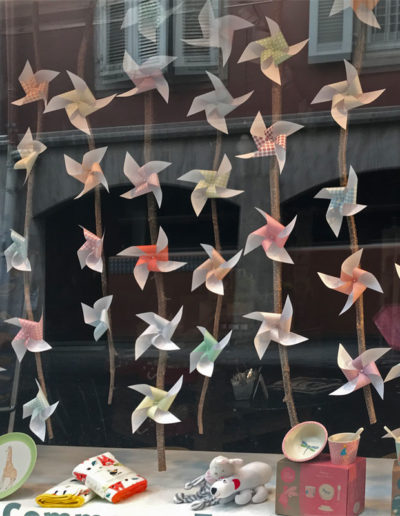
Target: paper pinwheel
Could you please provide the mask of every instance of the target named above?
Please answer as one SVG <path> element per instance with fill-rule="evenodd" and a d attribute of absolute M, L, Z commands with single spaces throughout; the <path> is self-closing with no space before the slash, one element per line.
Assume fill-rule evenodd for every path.
<path fill-rule="evenodd" d="M 146 396 L 143 400 L 133 412 L 131 417 L 132 425 L 132 433 L 135 433 L 137 429 L 141 426 L 147 417 L 152 419 L 159 424 L 170 424 L 179 422 L 181 421 L 168 411 L 182 387 L 183 379 L 182 375 L 175 384 L 168 392 L 145 384 L 133 385 L 128 387 Z"/>
<path fill-rule="evenodd" d="M 162 192 L 158 176 L 159 173 L 172 164 L 170 162 L 160 161 L 152 161 L 147 163 L 140 167 L 132 156 L 127 151 L 124 164 L 124 174 L 132 183 L 136 187 L 121 195 L 121 197 L 128 199 L 132 199 L 148 193 L 153 193 L 159 207 L 161 206 L 162 198 Z"/>
<path fill-rule="evenodd" d="M 178 178 L 179 180 L 197 183 L 197 184 L 191 195 L 191 199 L 192 205 L 197 216 L 200 214 L 208 198 L 230 198 L 243 193 L 243 190 L 235 190 L 227 188 L 227 186 L 232 168 L 231 163 L 227 156 L 225 154 L 217 171 L 195 169 L 190 171 Z"/>
<path fill-rule="evenodd" d="M 354 169 L 350 167 L 347 185 L 344 187 L 330 187 L 321 189 L 313 198 L 325 199 L 329 199 L 330 201 L 326 215 L 326 220 L 337 238 L 340 231 L 344 215 L 345 216 L 352 216 L 366 208 L 366 205 L 360 205 L 356 203 L 358 179 Z"/>
<path fill-rule="evenodd" d="M 391 429 L 391 433 L 386 433 L 386 434 L 381 437 L 383 438 L 393 438 L 393 435 L 396 437 L 396 438 L 400 438 L 400 426 L 399 428 L 392 430 Z M 390 434 L 394 434 L 392 435 Z"/>
<path fill-rule="evenodd" d="M 101 167 L 100 163 L 104 156 L 107 149 L 107 146 L 89 151 L 84 154 L 82 164 L 78 162 L 66 155 L 64 155 L 66 170 L 68 174 L 84 184 L 83 190 L 74 198 L 77 199 L 101 183 L 109 192 L 108 184 Z"/>
<path fill-rule="evenodd" d="M 219 342 L 203 327 L 197 327 L 203 336 L 203 342 L 193 350 L 190 355 L 190 373 L 196 369 L 201 374 L 208 377 L 211 377 L 213 373 L 215 361 L 223 350 L 229 343 L 232 334 L 232 330 Z"/>
<path fill-rule="evenodd" d="M 383 294 L 383 291 L 378 281 L 374 275 L 360 268 L 359 265 L 363 249 L 360 249 L 345 260 L 342 264 L 340 278 L 335 277 L 321 273 L 318 273 L 319 277 L 328 288 L 333 289 L 348 295 L 348 298 L 346 303 L 339 315 L 348 310 L 367 288 L 372 289 Z"/>
<path fill-rule="evenodd" d="M 200 26 L 203 34 L 203 38 L 195 39 L 182 39 L 185 43 L 196 46 L 209 47 L 217 47 L 221 48 L 223 59 L 223 65 L 225 65 L 231 53 L 234 34 L 235 31 L 245 29 L 253 26 L 253 24 L 237 16 L 232 15 L 228 15 L 216 18 L 210 0 L 207 0 L 200 12 L 198 17 Z"/>
<path fill-rule="evenodd" d="M 31 267 L 30 262 L 27 256 L 27 242 L 25 238 L 14 230 L 11 230 L 11 237 L 12 243 L 4 252 L 5 257 L 7 266 L 7 273 L 13 268 L 22 271 L 31 271 Z"/>
<path fill-rule="evenodd" d="M 261 70 L 264 75 L 276 83 L 281 84 L 279 65 L 291 57 L 300 52 L 307 43 L 308 39 L 291 46 L 288 45 L 278 24 L 267 16 L 266 19 L 271 36 L 266 38 L 252 42 L 247 46 L 238 62 L 240 63 L 256 59 L 260 59 Z"/>
<path fill-rule="evenodd" d="M 395 264 L 395 267 L 397 274 L 399 277 L 400 279 L 400 266 L 399 264 Z"/>
<path fill-rule="evenodd" d="M 294 123 L 285 121 L 278 121 L 267 128 L 260 112 L 258 112 L 250 129 L 250 132 L 257 147 L 257 151 L 236 156 L 237 158 L 246 159 L 258 157 L 272 156 L 275 155 L 277 159 L 281 174 L 284 167 L 286 159 L 286 143 L 287 137 L 303 128 L 304 126 Z"/>
<path fill-rule="evenodd" d="M 119 253 L 118 256 L 126 256 L 137 257 L 139 258 L 134 268 L 133 273 L 136 280 L 140 288 L 143 290 L 147 280 L 150 271 L 157 272 L 171 272 L 185 265 L 186 262 L 169 261 L 168 256 L 168 238 L 161 226 L 160 227 L 156 245 L 132 246 Z"/>
<path fill-rule="evenodd" d="M 380 26 L 373 11 L 377 4 L 378 4 L 379 0 L 334 0 L 332 8 L 330 12 L 330 16 L 334 15 L 348 8 L 352 8 L 358 19 L 368 25 L 378 28 L 380 28 Z"/>
<path fill-rule="evenodd" d="M 332 101 L 331 114 L 338 125 L 344 129 L 347 127 L 348 112 L 350 110 L 370 103 L 377 99 L 385 90 L 385 89 L 375 91 L 367 93 L 363 93 L 356 68 L 344 59 L 347 80 L 327 85 L 322 88 L 313 100 L 312 104 Z"/>
<path fill-rule="evenodd" d="M 103 261 L 102 257 L 104 236 L 101 238 L 89 231 L 84 227 L 80 226 L 83 230 L 84 237 L 86 241 L 78 250 L 77 253 L 81 268 L 82 269 L 86 266 L 95 271 L 101 273 L 103 270 Z"/>
<path fill-rule="evenodd" d="M 258 208 L 255 209 L 266 219 L 267 224 L 252 233 L 248 236 L 244 252 L 245 255 L 261 245 L 263 248 L 267 257 L 276 261 L 293 264 L 293 261 L 287 252 L 284 247 L 289 236 L 292 232 L 297 219 L 296 215 L 287 226 L 284 226 L 268 214 Z"/>
<path fill-rule="evenodd" d="M 201 245 L 210 258 L 194 270 L 192 280 L 192 291 L 196 289 L 205 282 L 207 289 L 216 294 L 220 295 L 224 294 L 223 278 L 229 273 L 238 262 L 242 253 L 242 249 L 227 261 L 211 245 L 201 244 Z"/>
<path fill-rule="evenodd" d="M 170 351 L 180 349 L 171 339 L 182 317 L 183 307 L 182 307 L 170 322 L 157 314 L 152 312 L 138 314 L 136 315 L 150 326 L 137 338 L 135 346 L 135 361 L 152 345 L 158 349 L 164 351 Z"/>
<path fill-rule="evenodd" d="M 25 183 L 39 155 L 44 152 L 48 148 L 38 140 L 34 140 L 31 131 L 29 127 L 24 136 L 20 142 L 17 147 L 18 152 L 20 153 L 21 159 L 14 164 L 14 169 L 26 169 Z"/>
<path fill-rule="evenodd" d="M 233 98 L 220 79 L 214 75 L 207 71 L 207 74 L 214 87 L 214 91 L 195 97 L 187 116 L 191 116 L 204 110 L 205 112 L 208 123 L 216 129 L 225 133 L 228 134 L 225 116 L 232 112 L 235 109 L 248 100 L 253 93 L 252 91 L 238 98 Z"/>
<path fill-rule="evenodd" d="M 349 394 L 371 383 L 375 388 L 382 399 L 384 395 L 384 383 L 375 362 L 390 350 L 387 348 L 372 348 L 362 353 L 353 360 L 341 343 L 339 346 L 337 361 L 340 368 L 348 381 L 345 385 L 334 391 L 329 395 L 344 395 Z"/>
<path fill-rule="evenodd" d="M 36 383 L 38 388 L 38 392 L 35 398 L 23 405 L 23 418 L 31 417 L 30 421 L 29 428 L 41 441 L 44 441 L 46 433 L 46 420 L 53 414 L 57 407 L 59 402 L 49 405 L 49 404 L 42 390 L 38 381 L 36 379 Z"/>
<path fill-rule="evenodd" d="M 83 303 L 81 303 L 84 319 L 85 323 L 94 327 L 94 338 L 96 341 L 109 329 L 109 325 L 108 310 L 110 308 L 113 297 L 112 295 L 108 295 L 99 299 L 94 303 L 93 308 Z"/>
<path fill-rule="evenodd" d="M 43 316 L 38 322 L 20 318 L 12 318 L 5 321 L 7 323 L 17 326 L 21 328 L 12 341 L 12 346 L 17 356 L 18 361 L 21 362 L 27 350 L 31 352 L 40 352 L 49 350 L 51 347 L 47 342 L 43 340 Z"/>
<path fill-rule="evenodd" d="M 43 100 L 44 104 L 47 104 L 48 87 L 50 82 L 60 73 L 49 70 L 40 70 L 35 73 L 34 74 L 28 59 L 19 77 L 19 81 L 25 93 L 25 96 L 12 102 L 12 104 L 19 106 L 37 101 Z"/>
<path fill-rule="evenodd" d="M 398 365 L 393 366 L 390 370 L 386 376 L 384 381 L 385 383 L 392 380 L 397 378 L 400 377 L 400 364 L 396 364 Z"/>
<path fill-rule="evenodd" d="M 292 346 L 308 340 L 309 339 L 290 331 L 293 314 L 293 308 L 289 296 L 287 296 L 283 310 L 281 314 L 276 313 L 254 312 L 244 315 L 245 318 L 256 320 L 262 322 L 254 340 L 255 347 L 260 360 L 262 358 L 268 347 L 271 341 L 273 341 L 285 346 Z"/>
<path fill-rule="evenodd" d="M 86 134 L 91 134 L 91 132 L 86 117 L 109 104 L 114 98 L 116 94 L 97 100 L 92 94 L 85 81 L 76 75 L 68 71 L 68 74 L 73 84 L 74 89 L 54 97 L 50 100 L 43 113 L 47 113 L 64 108 L 72 125 Z"/>
<path fill-rule="evenodd" d="M 138 65 L 129 54 L 125 51 L 123 63 L 123 69 L 135 85 L 136 87 L 124 93 L 119 94 L 118 97 L 127 97 L 155 89 L 159 92 L 163 99 L 168 103 L 169 99 L 169 86 L 161 70 L 167 66 L 177 58 L 172 56 L 154 56 L 147 59 L 142 65 Z"/>

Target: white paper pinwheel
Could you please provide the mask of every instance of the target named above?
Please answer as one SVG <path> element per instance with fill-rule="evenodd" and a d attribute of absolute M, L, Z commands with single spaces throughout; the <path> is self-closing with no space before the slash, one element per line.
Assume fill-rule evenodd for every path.
<path fill-rule="evenodd" d="M 380 28 L 378 21 L 373 11 L 377 4 L 378 4 L 379 0 L 334 0 L 331 11 L 329 16 L 334 15 L 348 8 L 352 8 L 358 19 L 368 25 L 378 28 Z"/>
<path fill-rule="evenodd" d="M 29 127 L 24 136 L 18 145 L 17 149 L 21 157 L 21 159 L 14 164 L 14 169 L 26 169 L 26 174 L 25 181 L 26 181 L 39 155 L 44 152 L 48 148 L 38 140 L 34 140 L 31 131 Z"/>
<path fill-rule="evenodd" d="M 329 199 L 330 201 L 326 215 L 326 219 L 328 223 L 337 238 L 340 231 L 344 215 L 345 216 L 351 216 L 357 214 L 367 206 L 356 204 L 358 179 L 353 167 L 350 167 L 347 185 L 343 187 L 329 187 L 321 189 L 313 198 L 325 199 Z"/>
<path fill-rule="evenodd" d="M 48 89 L 49 83 L 60 73 L 50 70 L 40 70 L 34 73 L 28 59 L 19 77 L 19 81 L 25 93 L 25 96 L 11 103 L 18 106 L 42 100 L 46 106 L 47 102 Z"/>
<path fill-rule="evenodd" d="M 286 149 L 287 137 L 303 128 L 304 126 L 294 123 L 285 121 L 280 121 L 276 122 L 267 128 L 260 112 L 258 112 L 250 129 L 250 132 L 258 150 L 256 151 L 236 156 L 237 158 L 246 159 L 258 157 L 272 156 L 275 155 L 279 165 L 280 172 L 282 173 L 286 159 Z"/>
<path fill-rule="evenodd" d="M 12 341 L 12 346 L 17 356 L 18 361 L 21 362 L 27 350 L 31 352 L 40 352 L 49 350 L 51 347 L 47 342 L 43 340 L 43 318 L 42 316 L 38 322 L 20 318 L 12 318 L 5 321 L 7 323 L 17 326 L 21 328 Z"/>
<path fill-rule="evenodd" d="M 215 361 L 223 350 L 229 343 L 232 334 L 232 330 L 219 342 L 203 327 L 197 327 L 203 336 L 203 342 L 193 350 L 190 355 L 190 373 L 197 369 L 198 372 L 204 376 L 211 377 L 213 373 Z"/>
<path fill-rule="evenodd" d="M 31 265 L 27 255 L 27 242 L 25 238 L 14 230 L 11 230 L 11 237 L 12 243 L 4 252 L 6 260 L 7 268 L 7 273 L 13 268 L 22 271 L 31 271 Z"/>
<path fill-rule="evenodd" d="M 114 98 L 116 94 L 100 99 L 96 99 L 88 87 L 85 81 L 76 75 L 68 71 L 68 74 L 74 87 L 74 89 L 54 97 L 50 100 L 43 113 L 47 113 L 64 108 L 72 125 L 86 134 L 91 134 L 91 132 L 86 117 L 109 104 Z"/>
<path fill-rule="evenodd" d="M 178 380 L 175 384 L 168 392 L 145 384 L 141 384 L 129 386 L 132 389 L 146 396 L 143 400 L 133 412 L 131 417 L 132 427 L 132 433 L 135 433 L 137 429 L 141 426 L 148 416 L 157 423 L 162 424 L 171 424 L 181 422 L 169 410 L 182 386 L 183 380 L 183 376 Z"/>
<path fill-rule="evenodd" d="M 278 24 L 267 16 L 266 19 L 270 32 L 270 36 L 266 38 L 252 42 L 247 46 L 238 62 L 240 63 L 256 59 L 260 59 L 261 70 L 264 75 L 276 83 L 281 84 L 279 65 L 302 50 L 307 43 L 308 39 L 294 45 L 289 46 Z"/>
<path fill-rule="evenodd" d="M 329 395 L 344 395 L 349 394 L 371 383 L 375 388 L 382 399 L 384 395 L 384 383 L 375 362 L 390 350 L 387 348 L 372 348 L 362 353 L 353 360 L 341 343 L 339 346 L 337 361 L 340 368 L 348 381 L 345 385 L 334 391 Z"/>
<path fill-rule="evenodd" d="M 172 164 L 170 162 L 160 161 L 151 161 L 140 167 L 132 156 L 127 151 L 124 164 L 124 174 L 131 182 L 136 187 L 121 195 L 121 197 L 128 199 L 132 199 L 148 193 L 153 193 L 159 207 L 161 206 L 162 198 L 162 192 L 158 176 L 159 173 Z"/>
<path fill-rule="evenodd" d="M 192 280 L 192 291 L 198 288 L 201 284 L 205 283 L 207 289 L 216 294 L 220 295 L 224 295 L 223 279 L 233 268 L 238 262 L 242 253 L 242 249 L 227 261 L 222 257 L 220 253 L 216 251 L 212 245 L 202 244 L 201 245 L 210 258 L 207 260 L 194 270 Z"/>
<path fill-rule="evenodd" d="M 273 341 L 285 346 L 292 346 L 308 340 L 309 339 L 290 331 L 293 314 L 293 308 L 289 296 L 287 296 L 283 310 L 281 314 L 276 313 L 254 312 L 244 315 L 245 318 L 256 320 L 262 322 L 254 340 L 255 347 L 260 360 L 262 358 L 268 347 L 271 341 Z"/>
<path fill-rule="evenodd" d="M 203 34 L 203 38 L 195 39 L 182 39 L 185 43 L 196 46 L 209 47 L 217 47 L 221 48 L 223 60 L 223 65 L 225 65 L 231 53 L 234 34 L 235 31 L 245 29 L 253 26 L 253 24 L 237 16 L 232 15 L 228 15 L 216 18 L 210 0 L 207 0 L 199 14 L 198 20 Z"/>
<path fill-rule="evenodd" d="M 83 303 L 81 303 L 84 319 L 85 323 L 94 327 L 94 339 L 97 341 L 109 328 L 109 324 L 108 309 L 110 308 L 113 297 L 112 295 L 108 295 L 99 299 L 94 303 L 93 308 Z"/>
<path fill-rule="evenodd" d="M 143 290 L 148 278 L 150 271 L 157 272 L 170 272 L 180 268 L 186 264 L 186 262 L 169 261 L 168 256 L 168 238 L 161 226 L 160 227 L 156 245 L 132 246 L 117 254 L 119 256 L 126 256 L 137 257 L 139 258 L 134 268 L 133 273 L 136 280 L 140 288 Z"/>
<path fill-rule="evenodd" d="M 220 79 L 214 75 L 207 71 L 207 74 L 214 87 L 214 91 L 195 97 L 193 101 L 187 116 L 191 116 L 204 110 L 209 124 L 216 129 L 228 135 L 228 132 L 225 117 L 227 115 L 249 99 L 253 92 L 252 91 L 242 96 L 235 98 L 233 98 Z"/>
<path fill-rule="evenodd" d="M 397 274 L 399 277 L 400 279 L 400 266 L 399 264 L 395 264 L 395 269 L 397 273 Z"/>
<path fill-rule="evenodd" d="M 348 298 L 346 303 L 339 315 L 348 310 L 367 288 L 383 293 L 383 291 L 378 281 L 374 275 L 360 268 L 359 265 L 363 249 L 360 249 L 347 258 L 342 264 L 340 278 L 335 277 L 321 273 L 318 274 L 323 283 L 329 288 L 348 295 Z"/>
<path fill-rule="evenodd" d="M 78 250 L 77 253 L 81 268 L 82 269 L 86 266 L 95 271 L 101 273 L 103 270 L 103 261 L 102 257 L 104 236 L 101 238 L 89 231 L 84 227 L 80 226 L 83 230 L 84 237 L 86 241 Z"/>
<path fill-rule="evenodd" d="M 381 437 L 383 438 L 393 438 L 393 435 L 390 434 L 393 434 L 398 440 L 400 437 L 400 426 L 399 428 L 392 430 L 391 429 L 391 433 L 386 433 L 386 434 Z"/>
<path fill-rule="evenodd" d="M 67 173 L 85 185 L 83 189 L 75 198 L 76 200 L 100 184 L 102 184 L 109 192 L 108 184 L 100 164 L 107 150 L 106 146 L 86 152 L 83 157 L 82 163 L 78 162 L 66 155 L 64 155 L 65 164 Z"/>
<path fill-rule="evenodd" d="M 137 338 L 135 345 L 135 360 L 137 360 L 151 345 L 162 351 L 171 351 L 180 349 L 171 339 L 181 319 L 183 311 L 183 307 L 181 307 L 175 317 L 170 321 L 152 312 L 138 314 L 136 315 L 150 326 Z"/>
<path fill-rule="evenodd" d="M 344 129 L 347 127 L 348 113 L 350 110 L 370 103 L 377 99 L 386 89 L 372 91 L 374 92 L 363 93 L 356 68 L 344 59 L 347 80 L 327 85 L 322 88 L 313 100 L 312 104 L 332 101 L 331 114 L 338 125 Z"/>
<path fill-rule="evenodd" d="M 393 366 L 390 370 L 386 376 L 384 381 L 385 383 L 392 380 L 397 378 L 400 377 L 400 364 L 396 364 L 398 365 Z"/>
<path fill-rule="evenodd" d="M 46 433 L 46 420 L 53 414 L 57 407 L 59 402 L 49 405 L 47 399 L 42 390 L 38 381 L 36 379 L 36 383 L 38 388 L 38 392 L 35 398 L 23 405 L 23 418 L 31 417 L 30 421 L 29 428 L 41 441 L 44 441 Z"/>
<path fill-rule="evenodd" d="M 296 215 L 287 226 L 284 226 L 275 219 L 263 211 L 258 208 L 255 209 L 266 219 L 267 224 L 248 235 L 244 252 L 245 255 L 260 246 L 262 246 L 267 257 L 276 261 L 293 264 L 293 261 L 287 252 L 284 247 L 289 236 L 293 230 L 297 219 Z"/>
<path fill-rule="evenodd" d="M 173 56 L 154 56 L 147 59 L 142 65 L 138 65 L 129 54 L 125 51 L 123 63 L 123 69 L 135 85 L 136 87 L 124 93 L 119 94 L 118 97 L 127 97 L 155 89 L 159 92 L 163 99 L 168 103 L 169 99 L 169 86 L 161 70 L 178 58 Z"/>
<path fill-rule="evenodd" d="M 243 190 L 235 190 L 227 188 L 227 186 L 232 168 L 231 163 L 228 157 L 225 154 L 217 171 L 195 169 L 190 171 L 177 179 L 190 182 L 197 184 L 191 195 L 191 200 L 193 208 L 198 217 L 204 206 L 209 198 L 230 198 L 243 193 Z"/>

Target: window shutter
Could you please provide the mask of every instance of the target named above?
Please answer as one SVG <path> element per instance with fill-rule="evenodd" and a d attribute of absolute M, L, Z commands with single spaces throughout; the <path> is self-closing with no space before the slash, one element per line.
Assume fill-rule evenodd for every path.
<path fill-rule="evenodd" d="M 386 50 L 392 50 L 400 47 L 400 0 L 381 0 L 377 5 L 374 11 L 380 25 L 381 25 L 381 30 L 373 27 L 368 27 L 367 42 L 367 51 Z"/>
<path fill-rule="evenodd" d="M 330 17 L 329 14 L 331 10 L 334 0 L 310 0 L 309 27 L 309 63 L 318 63 L 339 61 L 343 59 L 350 59 L 352 51 L 353 21 L 353 13 L 352 9 L 348 8 Z"/>

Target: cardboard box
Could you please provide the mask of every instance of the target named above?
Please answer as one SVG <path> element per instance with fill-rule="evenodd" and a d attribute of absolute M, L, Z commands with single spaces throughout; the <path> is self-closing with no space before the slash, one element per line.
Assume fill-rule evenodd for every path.
<path fill-rule="evenodd" d="M 348 465 L 335 465 L 331 463 L 329 455 L 321 455 L 313 461 L 300 463 L 292 462 L 285 458 L 279 461 L 277 467 L 275 512 L 280 515 L 293 516 L 319 516 L 323 515 L 342 516 L 355 516 L 363 512 L 365 504 L 366 459 L 358 456 L 355 463 Z"/>
<path fill-rule="evenodd" d="M 392 498 L 391 511 L 391 515 L 400 515 L 400 465 L 397 459 L 393 462 L 392 483 Z"/>

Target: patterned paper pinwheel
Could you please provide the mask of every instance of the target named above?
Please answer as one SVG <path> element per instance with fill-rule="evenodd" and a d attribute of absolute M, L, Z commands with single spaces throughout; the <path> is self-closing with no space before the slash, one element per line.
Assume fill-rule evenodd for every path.
<path fill-rule="evenodd" d="M 68 71 L 68 74 L 73 84 L 74 89 L 54 97 L 48 103 L 44 113 L 48 113 L 60 109 L 65 109 L 72 125 L 87 134 L 91 133 L 86 117 L 109 104 L 114 98 L 116 94 L 97 100 L 92 94 L 85 81 L 76 75 Z"/>
<path fill-rule="evenodd" d="M 159 92 L 163 99 L 168 103 L 169 99 L 169 86 L 161 70 L 178 58 L 171 56 L 154 56 L 147 59 L 142 65 L 138 65 L 129 54 L 125 51 L 123 63 L 123 69 L 135 85 L 136 87 L 124 93 L 119 94 L 118 97 L 127 97 L 155 89 Z"/>
<path fill-rule="evenodd" d="M 20 318 L 12 318 L 5 321 L 7 323 L 17 326 L 21 328 L 12 341 L 12 346 L 17 356 L 18 361 L 21 362 L 27 350 L 31 352 L 39 352 L 46 351 L 53 348 L 43 339 L 43 315 L 38 322 Z"/>
<path fill-rule="evenodd" d="M 381 28 L 379 24 L 373 11 L 377 4 L 378 4 L 379 0 L 334 0 L 332 8 L 330 12 L 330 16 L 334 15 L 348 8 L 352 8 L 358 19 L 366 24 L 377 28 Z"/>
<path fill-rule="evenodd" d="M 349 394 L 371 383 L 375 388 L 382 399 L 384 395 L 384 383 L 379 371 L 374 361 L 376 361 L 389 351 L 389 348 L 372 348 L 362 353 L 353 360 L 341 343 L 339 346 L 337 361 L 340 368 L 348 381 L 345 385 L 334 391 L 329 395 L 344 395 Z"/>
<path fill-rule="evenodd" d="M 329 288 L 348 295 L 348 298 L 346 303 L 339 315 L 348 310 L 367 288 L 372 289 L 383 294 L 383 291 L 378 281 L 374 275 L 360 268 L 359 265 L 363 249 L 360 249 L 345 260 L 342 264 L 340 278 L 335 277 L 321 273 L 318 274 L 325 285 Z"/>
<path fill-rule="evenodd" d="M 81 303 L 84 319 L 85 323 L 94 327 L 94 339 L 97 341 L 109 328 L 109 324 L 108 309 L 110 308 L 113 297 L 112 295 L 108 295 L 99 299 L 94 303 L 93 308 L 83 303 Z"/>
<path fill-rule="evenodd" d="M 124 174 L 132 183 L 136 187 L 121 195 L 121 197 L 128 199 L 132 199 L 151 192 L 153 193 L 159 207 L 161 207 L 162 197 L 162 192 L 158 176 L 159 173 L 172 164 L 170 162 L 160 161 L 151 161 L 140 167 L 132 156 L 127 151 L 124 164 Z"/>
<path fill-rule="evenodd" d="M 267 16 L 266 19 L 271 36 L 266 38 L 252 42 L 247 46 L 238 62 L 240 63 L 256 59 L 260 59 L 261 70 L 263 74 L 276 83 L 281 84 L 279 65 L 288 59 L 301 51 L 308 41 L 307 39 L 295 45 L 289 46 L 284 37 L 278 24 Z"/>
<path fill-rule="evenodd" d="M 146 419 L 148 417 L 160 424 L 170 424 L 180 422 L 169 410 L 182 386 L 183 380 L 183 376 L 178 380 L 175 384 L 168 392 L 145 384 L 133 385 L 128 387 L 146 396 L 143 400 L 133 412 L 131 417 L 132 425 L 132 433 L 135 433 L 137 429 L 141 426 Z"/>
<path fill-rule="evenodd" d="M 231 53 L 234 34 L 235 31 L 244 29 L 254 26 L 251 23 L 237 16 L 232 15 L 228 15 L 216 18 L 210 0 L 207 0 L 199 14 L 198 20 L 203 34 L 203 38 L 195 39 L 183 39 L 184 42 L 191 45 L 206 47 L 217 47 L 221 48 L 223 59 L 223 65 L 225 65 Z"/>
<path fill-rule="evenodd" d="M 25 183 L 39 155 L 44 152 L 48 148 L 38 140 L 34 140 L 31 131 L 29 127 L 24 136 L 20 142 L 17 147 L 18 152 L 20 153 L 21 159 L 14 164 L 14 169 L 25 169 L 26 172 Z"/>
<path fill-rule="evenodd" d="M 353 167 L 350 167 L 347 185 L 344 187 L 330 187 L 321 189 L 313 198 L 325 199 L 329 199 L 330 201 L 326 216 L 326 220 L 337 238 L 340 231 L 344 215 L 345 216 L 352 216 L 366 208 L 366 205 L 360 205 L 356 203 L 358 179 Z"/>
<path fill-rule="evenodd" d="M 126 256 L 137 257 L 139 258 L 134 268 L 133 273 L 136 280 L 140 288 L 143 290 L 148 278 L 149 272 L 171 272 L 185 265 L 186 262 L 169 261 L 168 256 L 168 238 L 161 226 L 160 227 L 156 245 L 132 246 L 119 253 L 118 256 Z"/>
<path fill-rule="evenodd" d="M 74 198 L 77 199 L 100 184 L 102 184 L 109 192 L 108 184 L 101 167 L 100 163 L 104 156 L 107 149 L 107 147 L 97 148 L 84 154 L 82 164 L 78 162 L 66 155 L 64 155 L 66 170 L 68 174 L 84 184 L 84 189 Z"/>
<path fill-rule="evenodd" d="M 95 271 L 101 273 L 103 270 L 103 261 L 102 257 L 104 236 L 101 238 L 89 231 L 84 227 L 80 226 L 83 230 L 84 237 L 86 241 L 77 251 L 78 258 L 82 269 L 86 266 Z"/>
<path fill-rule="evenodd" d="M 48 89 L 49 83 L 60 73 L 49 70 L 40 70 L 35 73 L 33 71 L 28 60 L 27 60 L 23 70 L 19 77 L 19 81 L 25 93 L 25 96 L 11 103 L 18 106 L 38 101 L 43 100 L 44 104 L 47 104 Z"/>
<path fill-rule="evenodd" d="M 204 110 L 205 112 L 208 123 L 216 129 L 225 133 L 228 134 L 225 116 L 230 113 L 242 104 L 248 100 L 253 93 L 252 91 L 238 98 L 233 98 L 220 79 L 214 75 L 207 71 L 207 74 L 214 87 L 214 91 L 195 97 L 187 116 L 191 116 Z"/>
<path fill-rule="evenodd" d="M 217 171 L 195 169 L 190 171 L 177 179 L 190 182 L 197 184 L 191 195 L 191 199 L 192 205 L 197 216 L 200 214 L 204 206 L 209 198 L 230 198 L 243 193 L 243 190 L 235 190 L 227 188 L 227 186 L 232 168 L 231 163 L 228 157 L 225 154 Z"/>
<path fill-rule="evenodd" d="M 294 123 L 285 121 L 278 121 L 267 128 L 260 112 L 258 112 L 251 127 L 250 132 L 257 147 L 257 151 L 236 156 L 237 158 L 246 159 L 258 157 L 272 156 L 276 156 L 279 166 L 280 171 L 282 174 L 286 159 L 286 143 L 287 137 L 303 128 L 304 126 Z"/>
<path fill-rule="evenodd" d="M 332 101 L 331 114 L 334 120 L 344 129 L 347 127 L 348 111 L 355 108 L 371 103 L 379 97 L 385 90 L 385 89 L 375 91 L 367 93 L 363 93 L 356 68 L 344 59 L 347 80 L 327 85 L 322 88 L 313 100 L 312 104 Z"/>
<path fill-rule="evenodd" d="M 232 330 L 219 342 L 203 327 L 197 327 L 203 336 L 203 342 L 193 350 L 190 355 L 190 373 L 197 369 L 198 372 L 204 376 L 211 377 L 213 373 L 215 361 L 223 350 L 229 343 L 232 334 Z"/>
<path fill-rule="evenodd" d="M 242 253 L 242 249 L 227 261 L 210 245 L 200 244 L 209 256 L 207 260 L 194 270 L 192 280 L 192 291 L 196 289 L 205 282 L 207 289 L 216 294 L 220 295 L 224 295 L 223 279 L 233 268 L 238 262 Z"/>
<path fill-rule="evenodd" d="M 171 339 L 181 319 L 183 311 L 183 307 L 181 307 L 175 317 L 170 321 L 153 312 L 138 314 L 136 315 L 150 326 L 137 338 L 135 345 L 135 361 L 150 347 L 153 346 L 162 351 L 170 351 L 180 349 Z"/>
<path fill-rule="evenodd" d="M 40 386 L 39 382 L 35 380 L 38 388 L 38 392 L 35 398 L 23 405 L 23 418 L 30 417 L 29 429 L 42 441 L 44 441 L 46 433 L 46 420 L 53 414 L 57 407 L 59 402 L 58 401 L 50 406 Z"/>
<path fill-rule="evenodd" d="M 293 264 L 293 261 L 287 252 L 284 247 L 289 236 L 293 230 L 297 219 L 296 215 L 287 226 L 284 226 L 268 214 L 258 208 L 255 209 L 266 219 L 267 224 L 255 231 L 250 233 L 247 239 L 244 253 L 245 255 L 261 245 L 263 248 L 267 257 L 276 261 Z"/>
<path fill-rule="evenodd" d="M 31 265 L 29 260 L 27 256 L 27 242 L 25 238 L 14 230 L 11 230 L 11 237 L 12 243 L 4 252 L 6 260 L 7 268 L 7 273 L 13 268 L 22 271 L 31 271 Z"/>
<path fill-rule="evenodd" d="M 254 312 L 244 315 L 245 318 L 256 320 L 262 322 L 254 340 L 255 347 L 260 360 L 262 358 L 268 347 L 271 341 L 273 341 L 285 346 L 292 346 L 308 340 L 309 339 L 290 331 L 293 314 L 293 308 L 289 296 L 287 296 L 283 310 L 281 314 L 276 313 Z"/>

